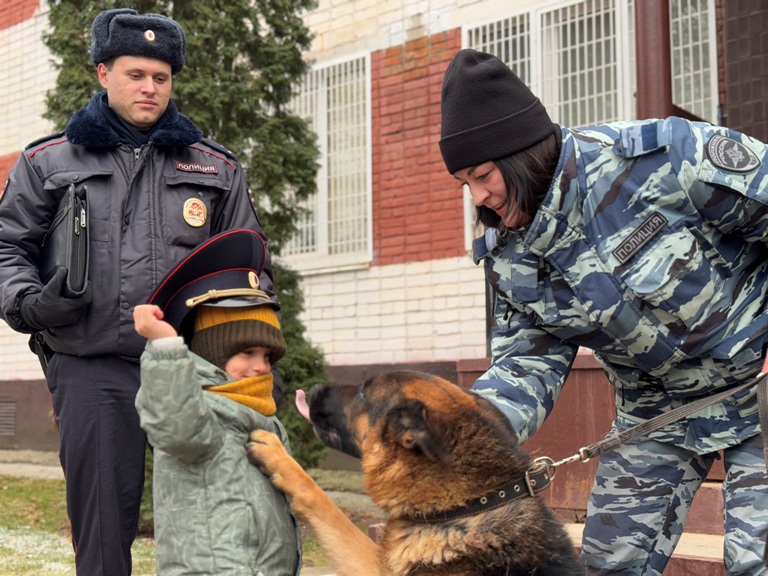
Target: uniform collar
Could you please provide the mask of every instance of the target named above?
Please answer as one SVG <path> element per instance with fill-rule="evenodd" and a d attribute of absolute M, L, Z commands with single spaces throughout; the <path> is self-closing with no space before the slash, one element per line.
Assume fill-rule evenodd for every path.
<path fill-rule="evenodd" d="M 67 138 L 71 143 L 97 149 L 109 149 L 116 148 L 123 140 L 120 135 L 107 120 L 102 112 L 101 101 L 107 92 L 103 91 L 94 95 L 87 106 L 75 112 L 68 124 L 65 131 Z M 190 119 L 179 113 L 173 101 L 170 101 L 167 109 L 151 130 L 151 139 L 157 146 L 166 147 L 181 147 L 190 145 L 202 139 L 202 133 Z"/>

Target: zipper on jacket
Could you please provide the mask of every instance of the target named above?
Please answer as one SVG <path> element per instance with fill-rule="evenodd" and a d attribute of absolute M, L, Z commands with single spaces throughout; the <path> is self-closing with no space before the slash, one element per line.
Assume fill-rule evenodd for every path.
<path fill-rule="evenodd" d="M 140 156 L 141 150 L 141 148 L 134 148 L 134 160 L 137 161 L 138 161 Z"/>

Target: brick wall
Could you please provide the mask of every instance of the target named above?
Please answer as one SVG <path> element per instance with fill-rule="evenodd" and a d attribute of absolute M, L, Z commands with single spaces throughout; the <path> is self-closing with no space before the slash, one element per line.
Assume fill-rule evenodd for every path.
<path fill-rule="evenodd" d="M 52 124 L 42 118 L 45 108 L 45 94 L 55 83 L 56 72 L 52 66 L 50 54 L 42 41 L 42 34 L 48 27 L 47 6 L 39 0 L 4 0 L 0 6 L 0 106 L 0 186 L 4 186 L 10 167 L 27 144 L 53 131 Z"/>
<path fill-rule="evenodd" d="M 0 192 L 5 185 L 10 169 L 15 162 L 19 158 L 19 153 L 12 153 L 0 157 Z"/>
<path fill-rule="evenodd" d="M 724 2 L 724 62 L 726 100 L 725 115 L 727 125 L 764 141 L 768 141 L 768 103 L 765 98 L 768 91 L 768 4 L 763 0 L 745 0 L 741 2 Z"/>
<path fill-rule="evenodd" d="M 0 30 L 4 30 L 31 18 L 40 5 L 40 0 L 4 0 L 0 7 Z"/>
<path fill-rule="evenodd" d="M 48 27 L 47 5 L 40 0 L 3 0 L 0 4 L 0 106 L 0 191 L 4 187 L 9 171 L 26 144 L 53 131 L 51 124 L 42 118 L 45 107 L 45 93 L 54 86 L 56 72 L 50 62 L 51 57 L 42 41 L 42 34 Z M 40 381 L 42 374 L 37 358 L 27 348 L 28 337 L 11 331 L 4 322 L 0 322 L 0 382 L 11 382 L 25 380 Z M 2 395 L 8 394 L 8 388 L 3 388 Z"/>
<path fill-rule="evenodd" d="M 373 217 L 374 265 L 380 265 L 427 260 L 456 256 L 463 253 L 463 207 L 461 189 L 445 170 L 438 146 L 440 131 L 440 92 L 443 74 L 451 58 L 461 46 L 459 30 L 453 30 L 409 42 L 371 54 L 372 81 Z"/>

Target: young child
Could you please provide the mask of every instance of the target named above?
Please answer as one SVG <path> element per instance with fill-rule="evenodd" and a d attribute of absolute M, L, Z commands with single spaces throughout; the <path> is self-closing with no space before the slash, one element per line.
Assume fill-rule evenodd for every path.
<path fill-rule="evenodd" d="M 134 308 L 135 330 L 148 340 L 141 362 L 141 385 L 135 402 L 142 425 L 154 450 L 153 494 L 158 575 L 247 574 L 267 576 L 296 576 L 300 567 L 300 535 L 283 494 L 272 487 L 268 479 L 247 460 L 245 447 L 250 430 L 264 429 L 277 433 L 288 447 L 287 433 L 274 415 L 277 410 L 272 395 L 272 367 L 287 351 L 274 304 L 258 287 L 259 262 L 252 259 L 260 237 L 251 231 L 234 231 L 212 239 L 192 253 L 169 274 L 148 304 Z"/>

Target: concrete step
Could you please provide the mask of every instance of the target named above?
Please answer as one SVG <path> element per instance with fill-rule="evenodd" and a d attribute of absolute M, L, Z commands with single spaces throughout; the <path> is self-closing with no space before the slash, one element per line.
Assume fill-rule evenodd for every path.
<path fill-rule="evenodd" d="M 724 504 L 722 492 L 722 483 L 718 481 L 706 481 L 698 490 L 694 499 L 685 526 L 685 531 L 694 533 L 705 534 L 723 535 L 724 509 Z"/>

